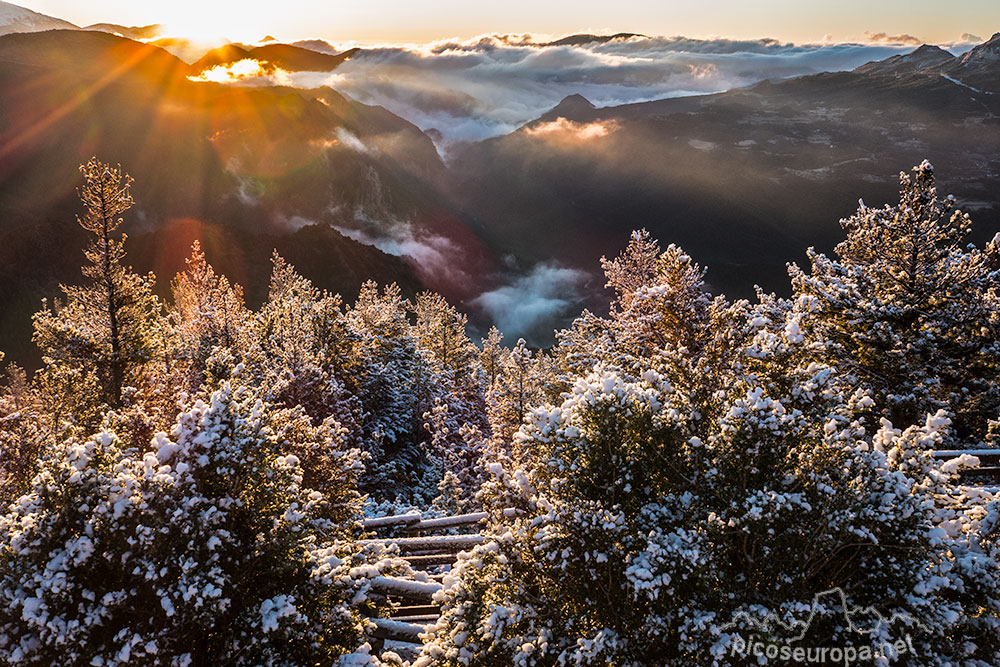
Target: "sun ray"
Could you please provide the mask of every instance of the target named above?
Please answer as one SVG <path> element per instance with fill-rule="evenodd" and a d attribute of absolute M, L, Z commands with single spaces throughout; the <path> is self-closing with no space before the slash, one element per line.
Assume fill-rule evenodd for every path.
<path fill-rule="evenodd" d="M 3 160 L 26 143 L 39 136 L 54 125 L 74 112 L 108 86 L 137 67 L 159 49 L 148 45 L 137 49 L 119 64 L 84 89 L 76 92 L 73 96 L 27 127 L 16 131 L 12 137 L 0 144 L 0 160 Z"/>

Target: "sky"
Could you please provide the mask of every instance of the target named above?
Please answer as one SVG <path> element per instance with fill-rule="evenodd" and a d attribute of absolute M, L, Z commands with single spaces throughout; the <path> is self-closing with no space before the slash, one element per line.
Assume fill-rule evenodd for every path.
<path fill-rule="evenodd" d="M 652 36 L 721 37 L 747 39 L 768 37 L 797 43 L 867 41 L 870 35 L 910 35 L 929 43 L 954 42 L 966 33 L 987 37 L 1000 30 L 1000 3 L 996 0 L 802 0 L 550 0 L 506 0 L 496 3 L 473 0 L 285 0 L 141 0 L 22 0 L 16 4 L 81 25 L 104 22 L 128 25 L 167 24 L 173 33 L 191 37 L 255 41 L 269 34 L 283 41 L 314 38 L 343 43 L 423 43 L 441 39 L 500 32 L 560 35 L 581 32 L 635 32 Z"/>

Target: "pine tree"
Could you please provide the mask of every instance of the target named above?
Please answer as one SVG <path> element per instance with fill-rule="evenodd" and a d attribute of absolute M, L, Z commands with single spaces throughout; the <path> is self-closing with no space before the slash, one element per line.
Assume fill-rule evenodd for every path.
<path fill-rule="evenodd" d="M 46 433 L 43 421 L 41 408 L 37 394 L 28 382 L 24 369 L 13 363 L 9 363 L 0 384 L 0 507 L 5 507 L 29 489 L 31 480 L 38 469 L 40 456 L 44 447 Z M 4 354 L 0 353 L 0 362 Z"/>
<path fill-rule="evenodd" d="M 160 304 L 153 292 L 154 275 L 139 276 L 123 265 L 125 237 L 115 238 L 114 233 L 123 221 L 119 216 L 132 206 L 131 179 L 120 170 L 94 159 L 79 167 L 85 183 L 78 192 L 86 212 L 77 219 L 80 225 L 95 235 L 84 253 L 89 263 L 82 270 L 89 283 L 84 286 L 62 286 L 66 300 L 54 302 L 52 310 L 46 306 L 34 316 L 35 341 L 42 352 L 47 367 L 61 366 L 64 370 L 94 376 L 100 392 L 95 400 L 114 408 L 122 408 L 125 385 L 141 388 L 143 366 L 161 353 L 163 324 Z"/>
<path fill-rule="evenodd" d="M 790 303 L 762 293 L 758 307 L 705 295 L 700 270 L 679 248 L 660 253 L 653 270 L 624 270 L 652 254 L 653 243 L 645 238 L 640 249 L 617 261 L 609 281 L 622 287 L 610 321 L 591 317 L 568 330 L 559 356 L 584 366 L 586 331 L 599 333 L 591 367 L 575 377 L 561 402 L 533 407 L 514 438 L 518 456 L 492 456 L 481 495 L 496 537 L 460 560 L 443 595 L 444 612 L 416 665 L 501 664 L 568 665 L 759 665 L 756 655 L 739 652 L 738 639 L 776 641 L 773 633 L 756 634 L 769 617 L 801 622 L 817 602 L 810 629 L 819 645 L 866 647 L 874 658 L 885 657 L 878 641 L 847 628 L 839 600 L 822 594 L 839 588 L 853 606 L 875 606 L 885 617 L 905 613 L 921 624 L 919 634 L 897 623 L 882 629 L 883 636 L 911 633 L 917 652 L 903 664 L 994 664 L 1000 656 L 1000 603 L 995 541 L 997 509 L 962 495 L 956 473 L 964 462 L 942 465 L 929 454 L 950 438 L 950 419 L 940 411 L 907 428 L 871 427 L 872 395 L 839 379 L 836 368 L 817 361 Z M 505 507 L 520 513 L 509 519 Z"/>
<path fill-rule="evenodd" d="M 502 346 L 503 335 L 496 326 L 491 326 L 486 338 L 481 339 L 481 350 L 479 356 L 479 362 L 485 376 L 486 387 L 491 390 L 497 381 L 505 356 L 506 349 Z"/>
<path fill-rule="evenodd" d="M 955 436 L 968 443 L 980 442 L 986 437 L 989 421 L 1000 413 L 1000 388 L 994 380 L 1000 367 L 1000 318 L 998 251 L 996 240 L 983 249 L 963 245 L 972 223 L 968 215 L 957 209 L 954 197 L 937 198 L 933 167 L 926 161 L 908 173 L 900 173 L 900 203 L 876 209 L 862 204 L 855 215 L 841 222 L 848 235 L 831 258 L 810 249 L 811 270 L 808 274 L 793 265 L 790 269 L 794 294 L 791 322 L 813 341 L 817 359 L 835 366 L 847 381 L 872 390 L 878 412 L 894 423 L 914 423 L 944 407 L 954 415 Z"/>
<path fill-rule="evenodd" d="M 449 369 L 455 376 L 468 376 L 472 371 L 473 361 L 477 356 L 477 350 L 466 334 L 467 317 L 460 313 L 438 294 L 431 292 L 423 292 L 418 294 L 410 309 L 416 318 L 414 333 L 419 345 L 431 353 L 435 363 L 442 369 Z"/>
<path fill-rule="evenodd" d="M 911 633 L 918 654 L 903 664 L 991 664 L 1000 658 L 1000 647 L 991 636 L 1000 626 L 998 563 L 967 539 L 941 530 L 933 496 L 921 487 L 929 474 L 955 485 L 955 478 L 931 463 L 926 452 L 946 438 L 947 419 L 942 416 L 902 431 L 886 427 L 873 435 L 858 419 L 871 401 L 863 392 L 845 396 L 835 385 L 830 367 L 797 364 L 797 344 L 764 332 L 745 375 L 733 379 L 710 399 L 720 405 L 697 403 L 651 368 L 633 377 L 598 368 L 578 381 L 561 405 L 537 408 L 517 436 L 527 455 L 506 465 L 493 465 L 483 496 L 492 517 L 492 540 L 460 560 L 443 595 L 444 612 L 416 665 L 503 664 L 565 665 L 752 665 L 758 658 L 740 653 L 737 639 L 776 640 L 755 634 L 770 613 L 788 622 L 803 621 L 820 595 L 810 629 L 819 645 L 866 647 L 878 657 L 879 643 L 846 627 L 838 600 L 821 594 L 839 587 L 855 607 L 875 606 L 884 617 L 905 613 L 921 623 L 919 632 L 899 624 L 884 629 L 898 638 Z M 504 507 L 517 507 L 523 514 L 505 520 Z"/>
<path fill-rule="evenodd" d="M 602 268 L 608 281 L 606 286 L 614 289 L 616 296 L 616 306 L 627 309 L 633 295 L 642 287 L 653 284 L 659 271 L 660 256 L 662 251 L 658 242 L 652 238 L 647 230 L 643 229 L 633 232 L 626 248 L 620 256 L 613 260 L 608 260 L 604 257 L 600 259 Z"/>
<path fill-rule="evenodd" d="M 193 243 L 191 256 L 186 260 L 187 270 L 178 274 L 172 282 L 173 301 L 170 315 L 175 331 L 170 352 L 172 359 L 182 364 L 186 388 L 192 394 L 198 391 L 211 375 L 211 359 L 224 351 L 229 351 L 227 357 L 231 363 L 238 363 L 246 354 L 251 343 L 247 340 L 251 327 L 251 313 L 245 308 L 242 288 L 238 285 L 231 285 L 225 276 L 216 275 L 197 240 Z M 217 379 L 220 374 L 217 370 L 214 375 Z"/>

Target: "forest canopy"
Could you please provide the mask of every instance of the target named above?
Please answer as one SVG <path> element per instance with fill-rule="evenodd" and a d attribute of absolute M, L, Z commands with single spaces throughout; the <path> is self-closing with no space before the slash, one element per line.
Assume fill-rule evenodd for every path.
<path fill-rule="evenodd" d="M 758 665 L 742 646 L 776 618 L 787 623 L 811 612 L 809 631 L 823 643 L 863 650 L 878 664 L 1000 665 L 1000 505 L 996 488 L 967 483 L 975 457 L 934 458 L 939 450 L 992 450 L 1000 444 L 1000 234 L 982 248 L 966 243 L 973 222 L 952 197 L 939 197 L 928 161 L 900 174 L 900 201 L 842 219 L 844 238 L 831 256 L 808 249 L 808 266 L 789 266 L 791 297 L 759 291 L 754 302 L 709 294 L 697 259 L 638 230 L 618 257 L 600 259 L 613 297 L 607 318 L 585 310 L 547 351 L 505 339 L 496 327 L 478 342 L 469 337 L 466 316 L 434 292 L 406 299 L 396 285 L 364 284 L 354 304 L 319 289 L 275 252 L 267 299 L 257 311 L 247 307 L 241 287 L 218 275 L 197 241 L 165 299 L 156 295 L 157 276 L 134 273 L 126 254 L 131 178 L 95 158 L 81 166 L 81 227 L 91 233 L 80 284 L 63 286 L 32 318 L 43 367 L 31 374 L 8 363 L 0 391 L 0 659 L 10 665 L 221 665 L 401 664 L 399 656 L 370 649 L 371 619 L 389 614 L 391 605 L 371 592 L 376 577 L 414 577 L 414 570 L 393 548 L 364 540 L 363 518 L 419 509 L 436 514 L 487 511 L 486 543 L 460 555 L 437 596 L 443 613 L 426 634 L 416 665 Z M 863 634 L 845 620 L 849 605 L 893 620 Z M 889 656 L 884 646 L 906 635 L 909 653 Z M 839 590 L 850 605 L 821 596 Z"/>

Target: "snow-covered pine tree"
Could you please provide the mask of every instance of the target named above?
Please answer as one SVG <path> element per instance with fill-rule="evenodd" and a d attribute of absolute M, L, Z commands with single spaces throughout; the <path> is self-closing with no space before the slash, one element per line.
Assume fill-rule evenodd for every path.
<path fill-rule="evenodd" d="M 201 390 L 210 377 L 219 382 L 228 377 L 228 372 L 219 367 L 223 358 L 231 367 L 243 361 L 251 344 L 252 313 L 245 307 L 242 288 L 238 285 L 231 285 L 225 276 L 217 275 L 207 260 L 197 239 L 193 244 L 186 271 L 177 274 L 171 284 L 173 300 L 169 314 L 174 329 L 168 353 L 171 362 L 179 366 L 178 372 L 184 377 L 183 386 L 192 396 Z M 209 391 L 216 387 L 206 387 Z"/>
<path fill-rule="evenodd" d="M 0 509 L 4 507 L 27 491 L 39 465 L 38 459 L 42 451 L 46 434 L 41 408 L 36 391 L 29 385 L 24 369 L 13 363 L 9 363 L 0 382 Z M 0 362 L 5 356 L 0 351 Z"/>
<path fill-rule="evenodd" d="M 438 294 L 430 292 L 419 293 L 410 308 L 415 320 L 412 330 L 429 374 L 427 381 L 432 407 L 424 413 L 425 429 L 429 432 L 428 455 L 439 469 L 438 496 L 433 503 L 438 507 L 470 508 L 480 483 L 478 464 L 483 432 L 490 432 L 484 396 L 485 380 L 479 357 L 480 353 L 466 334 L 467 319 Z"/>
<path fill-rule="evenodd" d="M 695 393 L 710 395 L 726 383 L 741 361 L 735 353 L 754 332 L 747 322 L 748 304 L 744 301 L 730 302 L 723 296 L 712 297 L 707 291 L 704 280 L 705 270 L 678 246 L 670 245 L 663 251 L 644 229 L 633 233 L 625 250 L 614 260 L 602 259 L 608 286 L 615 289 L 616 297 L 612 304 L 610 319 L 599 318 L 586 310 L 573 324 L 571 328 L 558 334 L 557 358 L 567 387 L 580 375 L 587 375 L 596 364 L 631 374 L 652 368 L 663 374 L 675 387 L 696 399 Z"/>
<path fill-rule="evenodd" d="M 998 297 L 998 240 L 981 249 L 964 243 L 972 224 L 968 215 L 957 209 L 954 197 L 938 198 L 932 166 L 926 161 L 900 176 L 900 203 L 872 209 L 862 202 L 856 214 L 840 222 L 848 234 L 832 258 L 809 249 L 810 273 L 791 265 L 793 321 L 814 344 L 815 359 L 835 366 L 844 381 L 869 388 L 876 402 L 876 411 L 896 424 L 915 423 L 945 407 L 954 417 L 954 437 L 965 443 L 979 443 L 987 436 L 988 424 L 1000 413 L 1000 386 L 995 382 L 1000 365 L 1000 301 Z"/>
<path fill-rule="evenodd" d="M 346 430 L 353 447 L 361 444 L 363 437 L 362 426 L 365 410 L 362 388 L 371 372 L 367 356 L 359 344 L 357 335 L 348 327 L 339 295 L 332 295 L 318 289 L 275 253 L 268 298 L 257 315 L 253 326 L 255 350 L 249 364 L 251 373 L 258 375 L 270 398 L 289 408 L 301 406 L 316 424 L 331 418 Z"/>
<path fill-rule="evenodd" d="M 393 499 L 398 491 L 405 487 L 404 480 L 419 477 L 420 443 L 425 434 L 422 415 L 431 405 L 421 380 L 427 376 L 407 319 L 407 303 L 396 284 L 391 284 L 381 290 L 373 281 L 363 283 L 358 299 L 346 314 L 349 328 L 359 341 L 359 347 L 371 361 L 371 373 L 365 377 L 361 390 L 366 410 L 364 430 L 366 440 L 365 449 L 373 454 L 373 474 L 363 482 L 366 488 L 384 498 Z"/>
<path fill-rule="evenodd" d="M 119 216 L 130 208 L 133 202 L 130 192 L 131 179 L 119 169 L 93 158 L 79 168 L 85 181 L 78 193 L 86 211 L 78 219 L 80 225 L 95 235 L 84 253 L 89 263 L 82 268 L 89 283 L 83 286 L 63 286 L 64 300 L 54 300 L 52 309 L 46 305 L 34 317 L 34 340 L 42 353 L 46 372 L 52 380 L 45 385 L 51 390 L 70 389 L 77 392 L 92 387 L 97 390 L 95 395 L 78 394 L 66 398 L 79 404 L 78 416 L 88 412 L 82 405 L 122 407 L 125 386 L 141 389 L 146 380 L 144 373 L 149 362 L 161 355 L 163 320 L 160 303 L 153 292 L 154 275 L 140 276 L 124 265 L 124 237 L 117 239 L 113 233 L 123 221 Z M 61 401 L 60 397 L 53 396 L 46 400 Z"/>
<path fill-rule="evenodd" d="M 520 427 L 530 408 L 545 402 L 548 396 L 547 392 L 553 389 L 554 375 L 550 358 L 542 351 L 531 349 L 522 337 L 511 349 L 495 356 L 495 360 L 498 364 L 496 377 L 486 397 L 490 426 L 494 439 L 505 446 L 509 446 L 512 434 Z"/>
<path fill-rule="evenodd" d="M 474 373 L 478 351 L 466 333 L 467 317 L 452 306 L 439 294 L 432 292 L 421 292 L 409 308 L 415 317 L 414 334 L 420 346 L 432 354 L 434 363 L 458 376 L 466 376 Z"/>

